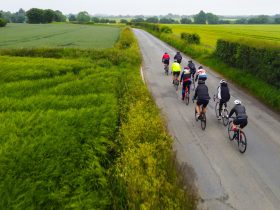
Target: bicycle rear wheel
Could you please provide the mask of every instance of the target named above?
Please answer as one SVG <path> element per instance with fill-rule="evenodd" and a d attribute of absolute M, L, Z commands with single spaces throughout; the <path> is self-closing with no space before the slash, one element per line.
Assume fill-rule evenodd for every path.
<path fill-rule="evenodd" d="M 206 116 L 203 112 L 202 114 L 201 125 L 202 130 L 205 130 L 206 126 Z"/>
<path fill-rule="evenodd" d="M 175 79 L 174 84 L 176 92 L 178 89 L 179 84 L 179 80 L 177 79 Z"/>
<path fill-rule="evenodd" d="M 227 126 L 229 121 L 228 114 L 228 110 L 226 109 L 224 109 L 223 114 L 223 122 L 224 126 Z"/>
<path fill-rule="evenodd" d="M 186 93 L 186 98 L 185 96 L 186 104 L 187 106 L 189 103 L 189 93 L 190 92 Z"/>
<path fill-rule="evenodd" d="M 230 121 L 228 124 L 228 136 L 230 141 L 231 141 L 235 138 L 234 137 L 235 132 L 231 129 L 233 124 L 233 121 Z"/>
<path fill-rule="evenodd" d="M 219 102 L 216 102 L 215 109 L 216 116 L 218 119 L 219 115 Z"/>
<path fill-rule="evenodd" d="M 240 152 L 240 153 L 244 153 L 246 151 L 247 145 L 247 141 L 245 133 L 242 131 L 240 131 L 240 133 L 238 141 L 238 148 Z"/>

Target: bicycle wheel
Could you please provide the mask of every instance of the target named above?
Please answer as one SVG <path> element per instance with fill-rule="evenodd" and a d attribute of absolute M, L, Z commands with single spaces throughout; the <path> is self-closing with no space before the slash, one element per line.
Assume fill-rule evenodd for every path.
<path fill-rule="evenodd" d="M 195 81 L 193 79 L 193 90 L 195 90 Z"/>
<path fill-rule="evenodd" d="M 185 96 L 186 104 L 187 106 L 189 103 L 189 93 L 190 92 L 186 93 L 186 98 Z"/>
<path fill-rule="evenodd" d="M 175 90 L 177 91 L 178 90 L 179 82 L 177 78 L 174 82 Z"/>
<path fill-rule="evenodd" d="M 224 126 L 227 126 L 229 121 L 228 115 L 228 111 L 229 110 L 225 109 L 223 111 L 223 122 Z"/>
<path fill-rule="evenodd" d="M 234 137 L 235 132 L 231 129 L 233 124 L 233 121 L 230 121 L 228 124 L 228 136 L 230 141 L 231 141 L 235 138 Z"/>
<path fill-rule="evenodd" d="M 203 112 L 202 114 L 201 125 L 202 130 L 205 130 L 206 126 L 206 116 Z"/>
<path fill-rule="evenodd" d="M 218 119 L 219 115 L 219 102 L 216 102 L 215 109 L 216 116 Z"/>
<path fill-rule="evenodd" d="M 247 145 L 247 141 L 245 133 L 242 131 L 240 131 L 240 133 L 238 141 L 238 148 L 240 152 L 240 153 L 244 153 L 246 151 Z"/>

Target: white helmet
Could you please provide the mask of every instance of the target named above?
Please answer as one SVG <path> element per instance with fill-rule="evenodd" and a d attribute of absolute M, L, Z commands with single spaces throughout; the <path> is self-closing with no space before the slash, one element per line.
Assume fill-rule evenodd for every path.
<path fill-rule="evenodd" d="M 226 80 L 222 79 L 221 81 L 220 79 L 220 84 L 225 83 L 227 83 Z"/>
<path fill-rule="evenodd" d="M 241 101 L 237 99 L 237 100 L 234 101 L 234 102 L 236 105 L 241 104 Z"/>

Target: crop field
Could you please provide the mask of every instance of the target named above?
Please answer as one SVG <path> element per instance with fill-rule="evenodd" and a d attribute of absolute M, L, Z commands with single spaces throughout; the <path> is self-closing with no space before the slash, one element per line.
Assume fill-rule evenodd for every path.
<path fill-rule="evenodd" d="M 120 37 L 114 48 L 104 49 L 52 49 L 48 48 L 36 49 L 12 49 L 1 51 L 0 62 L 0 203 L 0 209 L 136 209 L 140 206 L 146 209 L 184 209 L 194 209 L 195 199 L 193 195 L 183 190 L 174 164 L 172 164 L 171 141 L 157 109 L 146 87 L 143 83 L 139 71 L 141 60 L 139 49 L 133 34 L 130 29 L 121 29 Z M 166 195 L 163 199 L 162 194 Z"/>
<path fill-rule="evenodd" d="M 280 45 L 280 25 L 169 25 L 172 29 L 175 34 L 179 35 L 183 32 L 194 33 L 198 33 L 201 38 L 201 44 L 213 50 L 215 49 L 217 39 L 221 38 L 234 39 L 249 39 L 258 42 L 268 41 L 274 44 Z"/>
<path fill-rule="evenodd" d="M 117 40 L 119 36 L 120 28 L 116 27 L 84 25 L 72 24 L 9 24 L 5 27 L 0 29 L 0 49 L 7 48 L 39 48 L 37 47 L 46 48 L 55 48 L 59 47 L 64 48 L 107 48 L 112 47 Z"/>

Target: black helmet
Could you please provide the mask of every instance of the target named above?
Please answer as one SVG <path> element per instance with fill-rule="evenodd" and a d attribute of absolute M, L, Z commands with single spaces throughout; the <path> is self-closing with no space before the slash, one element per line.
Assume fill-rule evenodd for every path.
<path fill-rule="evenodd" d="M 192 63 L 192 60 L 187 61 L 190 63 Z"/>
<path fill-rule="evenodd" d="M 203 66 L 199 66 L 198 69 L 203 69 Z"/>
<path fill-rule="evenodd" d="M 198 84 L 205 84 L 205 81 L 203 80 L 198 80 Z"/>

